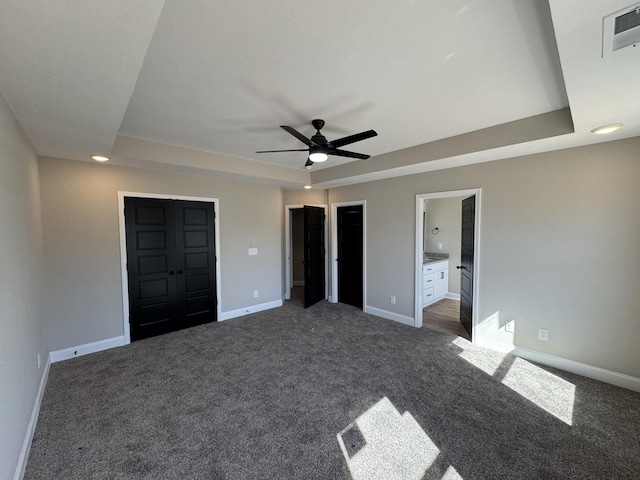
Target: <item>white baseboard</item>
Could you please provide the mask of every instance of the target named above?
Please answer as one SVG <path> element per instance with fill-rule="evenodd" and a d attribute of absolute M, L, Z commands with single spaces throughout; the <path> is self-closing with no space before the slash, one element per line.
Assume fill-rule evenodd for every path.
<path fill-rule="evenodd" d="M 414 318 L 392 312 L 381 309 L 367 305 L 365 305 L 364 312 L 387 319 L 401 323 L 410 326 L 415 327 L 415 320 Z"/>
<path fill-rule="evenodd" d="M 515 346 L 484 338 L 478 338 L 475 343 L 480 346 L 506 353 L 510 353 L 521 358 L 544 365 L 556 368 L 627 389 L 638 392 L 640 392 L 640 378 L 635 377 L 568 359 L 536 351 L 522 347 Z"/>
<path fill-rule="evenodd" d="M 447 294 L 446 292 L 445 298 L 447 298 L 455 300 L 460 301 L 460 294 L 459 294 L 448 292 Z"/>
<path fill-rule="evenodd" d="M 51 362 L 50 354 L 45 363 L 41 378 L 39 387 L 37 392 L 32 411 L 18 461 L 14 476 L 14 480 L 22 480 L 25 472 L 30 451 L 36 427 L 42 401 L 49 373 Z"/>
<path fill-rule="evenodd" d="M 511 344 L 506 343 L 502 342 L 478 335 L 477 334 L 474 343 L 479 346 L 483 347 L 504 353 L 513 353 L 515 347 Z"/>
<path fill-rule="evenodd" d="M 640 378 L 635 377 L 594 366 L 544 353 L 539 352 L 521 347 L 515 347 L 511 353 L 521 358 L 577 374 L 634 391 L 640 392 Z"/>
<path fill-rule="evenodd" d="M 250 306 L 235 310 L 227 312 L 222 312 L 221 316 L 220 321 L 223 321 L 262 311 L 280 307 L 284 304 L 282 300 L 277 300 L 275 301 L 269 302 L 257 305 Z"/>
<path fill-rule="evenodd" d="M 105 350 L 125 345 L 125 341 L 124 336 L 119 336 L 85 344 L 55 351 L 50 353 L 51 363 L 55 363 L 61 361 Z"/>

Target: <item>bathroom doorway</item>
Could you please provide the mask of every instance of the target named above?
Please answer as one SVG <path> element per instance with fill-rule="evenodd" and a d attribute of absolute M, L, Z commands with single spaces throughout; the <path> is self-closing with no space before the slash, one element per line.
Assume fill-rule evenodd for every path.
<path fill-rule="evenodd" d="M 420 194 L 416 196 L 416 274 L 415 311 L 416 327 L 425 326 L 425 321 L 430 321 L 428 327 L 456 334 L 468 339 L 473 339 L 474 331 L 473 313 L 477 310 L 478 268 L 478 254 L 469 256 L 469 251 L 463 255 L 467 260 L 471 257 L 471 264 L 462 262 L 463 230 L 466 238 L 471 232 L 472 251 L 478 252 L 479 242 L 480 208 L 480 188 L 454 191 Z M 446 292 L 441 291 L 436 301 L 426 293 L 431 293 L 429 282 L 435 278 L 434 274 L 448 277 Z M 471 231 L 462 228 L 463 216 L 463 199 L 474 198 L 475 214 L 471 221 Z M 470 292 L 465 296 L 466 305 L 465 316 L 461 312 L 460 304 L 461 280 L 465 282 L 465 288 Z M 468 319 L 469 332 L 468 336 L 460 322 L 461 318 Z M 466 275 L 460 275 L 464 267 Z M 434 268 L 424 267 L 431 264 Z M 432 275 L 431 270 L 438 270 Z"/>

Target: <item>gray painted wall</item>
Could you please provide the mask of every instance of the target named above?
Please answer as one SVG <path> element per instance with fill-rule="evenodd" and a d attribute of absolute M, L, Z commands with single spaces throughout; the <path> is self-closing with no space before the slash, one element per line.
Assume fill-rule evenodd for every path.
<path fill-rule="evenodd" d="M 41 189 L 45 246 L 45 304 L 49 345 L 52 351 L 123 335 L 123 328 L 118 205 L 118 191 L 219 198 L 221 294 L 222 313 L 282 299 L 282 254 L 281 241 L 283 200 L 280 188 L 268 185 L 244 183 L 218 179 L 139 170 L 103 164 L 44 158 L 40 162 Z M 258 256 L 247 256 L 251 239 L 258 249 Z M 259 298 L 254 299 L 253 290 L 259 290 Z"/>
<path fill-rule="evenodd" d="M 460 265 L 461 241 L 461 217 L 462 199 L 466 197 L 451 197 L 453 198 L 429 199 L 426 203 L 427 207 L 425 235 L 425 244 L 428 252 L 443 253 L 449 254 L 449 283 L 448 292 L 457 294 L 460 294 L 460 278 L 459 271 L 455 269 L 455 265 Z M 431 233 L 436 226 L 439 230 L 437 234 Z M 438 249 L 438 243 L 442 243 L 442 250 Z"/>
<path fill-rule="evenodd" d="M 0 479 L 13 478 L 48 355 L 48 351 L 43 341 L 39 301 L 41 297 L 42 251 L 42 237 L 37 157 L 3 98 L 0 96 L 0 266 L 0 331 Z M 38 353 L 41 357 L 41 368 L 37 363 Z"/>
<path fill-rule="evenodd" d="M 522 347 L 622 373 L 640 377 L 640 325 L 637 314 L 640 309 L 640 256 L 637 252 L 640 241 L 640 153 L 640 137 L 630 139 L 378 181 L 329 190 L 331 203 L 363 199 L 367 200 L 367 300 L 369 305 L 409 317 L 414 316 L 415 195 L 482 187 L 479 262 L 478 308 L 479 334 L 486 339 Z M 515 318 L 516 335 L 507 334 L 500 326 Z M 549 342 L 537 341 L 537 328 L 549 329 Z M 389 295 L 397 296 L 396 306 L 388 303 Z"/>
<path fill-rule="evenodd" d="M 322 205 L 327 203 L 327 191 L 322 189 L 312 189 L 308 190 L 283 190 L 283 200 L 285 205 Z"/>

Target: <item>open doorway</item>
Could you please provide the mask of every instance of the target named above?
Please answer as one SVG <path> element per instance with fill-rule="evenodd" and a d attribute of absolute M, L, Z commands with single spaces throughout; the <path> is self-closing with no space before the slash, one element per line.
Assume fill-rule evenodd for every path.
<path fill-rule="evenodd" d="M 363 310 L 363 266 L 364 262 L 363 253 L 363 205 L 352 205 L 338 207 L 336 220 L 337 226 L 337 244 L 338 254 L 336 259 L 338 295 L 338 302 L 347 304 Z"/>
<path fill-rule="evenodd" d="M 474 335 L 474 313 L 477 309 L 478 265 L 477 253 L 479 244 L 480 200 L 480 188 L 416 195 L 416 276 L 415 311 L 416 327 L 425 326 L 473 340 Z"/>
<path fill-rule="evenodd" d="M 334 303 L 341 302 L 363 309 L 366 303 L 366 201 L 356 201 L 336 203 L 332 204 L 332 243 L 332 290 L 331 301 Z"/>
<path fill-rule="evenodd" d="M 325 252 L 328 239 L 326 223 L 326 205 L 285 205 L 285 248 L 286 252 L 285 281 L 285 300 L 293 299 L 301 304 L 311 305 L 319 300 L 327 298 L 328 294 L 327 282 L 328 260 Z M 305 228 L 305 222 L 310 222 L 316 224 L 311 238 Z M 314 255 L 304 246 L 312 240 L 313 248 L 320 256 Z M 307 256 L 310 261 L 305 262 L 305 255 Z M 307 211 L 307 217 L 305 221 L 305 208 Z M 309 282 L 317 278 L 318 282 Z M 310 212 L 312 218 L 308 218 Z M 322 238 L 317 238 L 319 234 Z"/>

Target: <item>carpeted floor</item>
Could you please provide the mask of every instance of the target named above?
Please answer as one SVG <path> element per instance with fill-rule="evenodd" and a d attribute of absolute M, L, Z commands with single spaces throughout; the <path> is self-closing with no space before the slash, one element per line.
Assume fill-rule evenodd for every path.
<path fill-rule="evenodd" d="M 320 479 L 427 478 L 500 479 L 638 478 L 640 467 L 640 394 L 530 363 L 471 345 L 467 340 L 428 329 L 419 330 L 362 313 L 353 307 L 322 302 L 304 311 L 297 301 L 289 301 L 281 308 L 137 342 L 130 345 L 52 365 L 25 476 L 29 479 Z"/>

